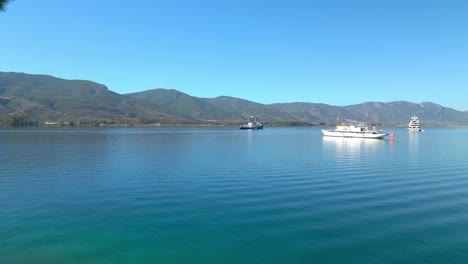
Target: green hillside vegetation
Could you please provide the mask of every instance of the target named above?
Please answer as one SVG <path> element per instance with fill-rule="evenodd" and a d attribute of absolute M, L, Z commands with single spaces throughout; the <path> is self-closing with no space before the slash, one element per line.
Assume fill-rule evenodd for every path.
<path fill-rule="evenodd" d="M 133 122 L 137 122 L 137 117 L 167 120 L 179 119 L 177 117 L 168 115 L 157 111 L 157 107 L 141 100 L 134 100 L 114 92 L 108 90 L 106 86 L 89 81 L 77 80 L 66 80 L 44 75 L 33 75 L 21 73 L 0 73 L 0 116 L 12 114 L 21 114 L 38 121 L 57 120 L 69 122 L 74 121 L 80 121 L 84 122 L 92 120 L 130 120 L 134 119 Z"/>
<path fill-rule="evenodd" d="M 287 113 L 266 105 L 242 99 L 226 96 L 220 96 L 215 98 L 209 99 L 205 99 L 206 103 L 208 103 L 224 111 L 229 112 L 236 113 L 238 117 L 242 118 L 242 120 L 248 120 L 248 116 L 254 115 L 265 122 L 270 123 L 284 122 L 293 121 L 300 121 L 291 116 Z"/>
<path fill-rule="evenodd" d="M 293 102 L 295 103 L 283 103 L 271 104 L 270 106 L 280 110 L 288 113 L 295 118 L 301 120 L 317 122 L 329 122 L 337 119 L 338 116 L 341 116 L 349 118 L 353 117 L 353 114 L 340 107 L 325 104 L 317 103 Z"/>
<path fill-rule="evenodd" d="M 173 89 L 155 89 L 141 92 L 126 94 L 126 96 L 143 100 L 145 100 L 161 110 L 167 113 L 191 119 L 200 120 L 232 120 L 239 119 L 239 117 L 236 113 L 224 111 L 218 107 L 211 105 L 201 98 L 191 96 Z"/>
<path fill-rule="evenodd" d="M 386 103 L 376 102 L 369 102 L 343 107 L 347 111 L 354 114 L 354 119 L 361 120 L 372 120 L 381 123 L 409 123 L 409 116 L 416 115 L 424 122 L 434 124 L 468 124 L 468 113 L 457 111 L 451 108 L 444 107 L 435 103 L 427 102 L 419 103 L 415 103 L 403 101 L 397 101 Z"/>

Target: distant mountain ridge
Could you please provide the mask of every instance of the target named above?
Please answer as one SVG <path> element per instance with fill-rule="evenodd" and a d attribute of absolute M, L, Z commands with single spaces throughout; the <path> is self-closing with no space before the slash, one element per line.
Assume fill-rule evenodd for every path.
<path fill-rule="evenodd" d="M 66 80 L 46 75 L 35 75 L 20 73 L 8 73 L 0 72 L 0 118 L 13 113 L 20 114 L 24 114 L 35 120 L 41 121 L 52 120 L 63 120 L 67 121 L 78 120 L 103 119 L 134 118 L 147 115 L 169 120 L 173 119 L 177 117 L 163 113 L 154 106 L 143 100 L 133 99 L 108 90 L 106 86 L 89 81 L 77 80 Z"/>
<path fill-rule="evenodd" d="M 10 72 L 0 72 L 0 120 L 12 114 L 21 114 L 40 122 L 51 120 L 73 121 L 98 119 L 103 120 L 112 120 L 123 119 L 136 120 L 141 124 L 158 123 L 167 123 L 202 124 L 206 123 L 231 124 L 243 122 L 251 115 L 256 115 L 262 121 L 268 123 L 282 123 L 287 122 L 307 124 L 334 123 L 339 116 L 342 121 L 348 119 L 366 122 L 379 123 L 408 123 L 410 116 L 417 115 L 424 124 L 468 124 L 468 112 L 459 111 L 430 102 L 416 103 L 403 101 L 387 102 L 367 102 L 360 104 L 345 106 L 336 106 L 318 103 L 304 102 L 264 104 L 227 96 L 221 96 L 213 98 L 202 98 L 189 95 L 176 90 L 159 88 L 135 93 L 121 94 L 111 91 L 105 85 L 83 80 L 66 80 L 47 75 L 40 75 Z"/>

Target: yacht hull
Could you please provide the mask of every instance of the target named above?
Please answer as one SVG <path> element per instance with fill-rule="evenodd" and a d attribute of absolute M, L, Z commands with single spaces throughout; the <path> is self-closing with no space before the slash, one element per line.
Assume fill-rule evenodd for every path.
<path fill-rule="evenodd" d="M 263 126 L 256 126 L 252 127 L 246 126 L 240 126 L 239 129 L 244 130 L 252 130 L 263 129 Z"/>

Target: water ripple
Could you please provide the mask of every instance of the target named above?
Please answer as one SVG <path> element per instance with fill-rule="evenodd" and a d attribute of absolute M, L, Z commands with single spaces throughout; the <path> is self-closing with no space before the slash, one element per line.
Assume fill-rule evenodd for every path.
<path fill-rule="evenodd" d="M 0 177 L 0 198 L 5 203 L 0 209 L 0 263 L 74 263 L 78 259 L 91 263 L 195 263 L 454 263 L 467 263 L 468 197 L 468 158 L 465 154 L 466 145 L 449 139 L 454 131 L 441 129 L 432 134 L 429 129 L 423 134 L 403 136 L 406 131 L 397 131 L 401 136 L 391 140 L 324 139 L 317 128 L 287 129 L 283 128 L 244 132 L 227 128 L 162 128 L 140 129 L 4 130 L 0 133 L 0 151 L 7 154 L 0 157 L 0 163 L 5 173 Z"/>

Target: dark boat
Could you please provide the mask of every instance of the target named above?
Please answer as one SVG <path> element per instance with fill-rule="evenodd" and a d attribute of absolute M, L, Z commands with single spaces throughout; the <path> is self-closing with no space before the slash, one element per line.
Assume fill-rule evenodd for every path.
<path fill-rule="evenodd" d="M 249 122 L 245 124 L 240 125 L 239 128 L 240 129 L 248 130 L 246 129 L 252 130 L 259 129 L 263 129 L 263 124 L 258 121 L 258 118 L 257 120 L 253 117 L 255 116 L 249 116 Z"/>

